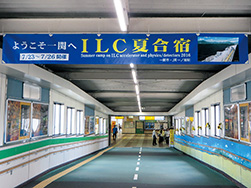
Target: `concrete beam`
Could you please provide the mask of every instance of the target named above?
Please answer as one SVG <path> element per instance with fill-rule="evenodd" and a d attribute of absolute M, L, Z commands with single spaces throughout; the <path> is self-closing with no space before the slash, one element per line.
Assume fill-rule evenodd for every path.
<path fill-rule="evenodd" d="M 250 17 L 228 17 L 224 18 L 220 17 L 213 17 L 207 18 L 201 17 L 195 18 L 191 17 L 185 18 L 177 18 L 130 18 L 128 33 L 174 33 L 192 33 L 215 32 L 224 32 L 245 33 L 250 32 Z M 2 33 L 122 33 L 117 22 L 117 18 L 56 18 L 48 19 L 44 18 L 38 19 L 34 19 L 0 19 L 0 27 Z"/>

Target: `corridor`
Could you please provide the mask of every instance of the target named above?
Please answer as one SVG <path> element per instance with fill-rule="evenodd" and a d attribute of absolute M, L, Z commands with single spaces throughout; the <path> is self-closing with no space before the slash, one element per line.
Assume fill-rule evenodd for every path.
<path fill-rule="evenodd" d="M 155 146 L 151 146 L 151 135 L 144 134 L 140 135 L 122 135 L 122 133 L 109 149 L 100 156 L 96 153 L 83 158 L 48 173 L 27 185 L 25 187 L 27 188 L 36 186 L 36 188 L 42 187 L 57 188 L 71 187 L 72 188 L 78 187 L 97 188 L 164 188 L 186 188 L 193 187 L 197 188 L 208 187 L 221 187 L 228 188 L 237 186 L 221 174 L 217 172 L 188 156 L 180 152 L 173 148 L 169 148 L 166 144 Z"/>

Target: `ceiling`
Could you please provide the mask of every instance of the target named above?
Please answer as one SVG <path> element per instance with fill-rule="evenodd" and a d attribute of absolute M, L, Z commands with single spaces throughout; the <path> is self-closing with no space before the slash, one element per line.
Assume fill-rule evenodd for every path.
<path fill-rule="evenodd" d="M 251 4 L 250 0 L 211 0 L 209 1 L 203 0 L 141 0 L 128 0 L 126 1 L 129 17 L 195 17 L 245 17 L 250 17 L 251 13 Z M 40 17 L 53 18 L 57 17 L 70 18 L 82 17 L 88 18 L 97 17 L 101 18 L 106 17 L 116 17 L 116 14 L 114 10 L 113 0 L 70 0 L 72 1 L 64 0 L 14 0 L 0 0 L 0 18 L 16 18 L 14 17 L 22 18 Z"/>
<path fill-rule="evenodd" d="M 143 32 L 141 31 L 158 33 L 167 32 L 213 32 L 231 32 L 235 31 L 242 32 L 250 32 L 251 26 L 251 0 L 212 0 L 208 1 L 198 0 L 128 0 L 126 4 L 129 18 L 128 33 Z M 121 33 L 117 22 L 114 22 L 116 15 L 112 0 L 44 0 L 0 0 L 0 26 L 4 32 L 24 32 L 31 33 L 39 31 L 44 32 L 49 31 L 74 33 L 89 32 L 93 33 L 102 32 L 110 32 Z M 203 81 L 217 73 L 229 65 L 146 65 L 141 64 L 136 66 L 139 85 L 142 109 L 143 112 L 167 112 L 179 102 Z M 56 74 L 70 81 L 115 112 L 138 112 L 138 108 L 136 96 L 130 65 L 59 65 L 47 64 L 39 66 Z M 18 25 L 12 21 L 16 19 L 23 24 Z M 41 26 L 41 21 L 43 21 L 44 27 Z M 107 22 L 112 24 L 107 26 Z M 63 25 L 68 21 L 66 26 Z"/>
<path fill-rule="evenodd" d="M 142 110 L 144 112 L 167 112 L 203 81 L 223 69 L 227 65 L 146 65 L 137 65 L 137 76 L 139 83 L 140 94 Z M 138 112 L 138 105 L 136 97 L 135 89 L 130 66 L 128 65 L 49 65 L 43 65 L 43 67 L 60 76 L 69 80 L 99 101 L 115 112 Z"/>

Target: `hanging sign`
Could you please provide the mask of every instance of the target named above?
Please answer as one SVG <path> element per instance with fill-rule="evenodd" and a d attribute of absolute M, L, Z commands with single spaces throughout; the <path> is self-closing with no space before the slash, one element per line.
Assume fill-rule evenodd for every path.
<path fill-rule="evenodd" d="M 103 34 L 99 35 L 95 34 L 55 34 L 51 35 L 47 34 L 6 34 L 3 38 L 3 63 L 26 64 L 128 64 L 132 63 L 137 64 L 242 64 L 248 62 L 248 42 L 247 37 L 243 34 L 202 34 L 198 35 L 194 34 L 153 34 L 149 35 L 143 34 Z"/>

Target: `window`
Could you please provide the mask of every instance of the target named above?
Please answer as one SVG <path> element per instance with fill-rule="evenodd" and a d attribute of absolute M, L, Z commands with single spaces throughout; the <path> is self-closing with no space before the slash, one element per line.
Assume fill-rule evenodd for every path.
<path fill-rule="evenodd" d="M 67 107 L 67 121 L 66 134 L 70 135 L 71 134 L 76 134 L 76 130 L 75 119 L 75 109 L 70 107 Z"/>
<path fill-rule="evenodd" d="M 236 104 L 232 104 L 234 105 L 230 105 L 224 106 L 225 123 L 225 136 L 228 137 L 236 139 L 238 139 L 239 135 L 238 137 L 238 105 Z"/>
<path fill-rule="evenodd" d="M 83 111 L 79 110 L 77 110 L 77 127 L 76 134 L 84 134 L 84 130 L 83 119 Z"/>
<path fill-rule="evenodd" d="M 209 124 L 211 131 L 211 136 L 220 136 L 221 134 L 222 129 L 222 125 L 220 123 L 220 104 L 215 104 L 211 106 L 211 117 L 210 126 Z"/>
<path fill-rule="evenodd" d="M 202 120 L 201 118 L 202 124 L 202 135 L 204 135 L 209 136 L 210 134 L 209 119 L 209 112 L 208 108 L 204 108 L 203 110 L 202 108 Z"/>
<path fill-rule="evenodd" d="M 54 124 L 54 134 L 56 135 L 61 134 L 65 134 L 64 123 L 64 106 L 63 104 L 55 103 L 54 104 L 54 112 L 53 116 Z"/>
<path fill-rule="evenodd" d="M 195 114 L 195 131 L 194 129 L 195 135 L 201 135 L 202 130 L 201 123 L 200 111 L 196 111 Z"/>

